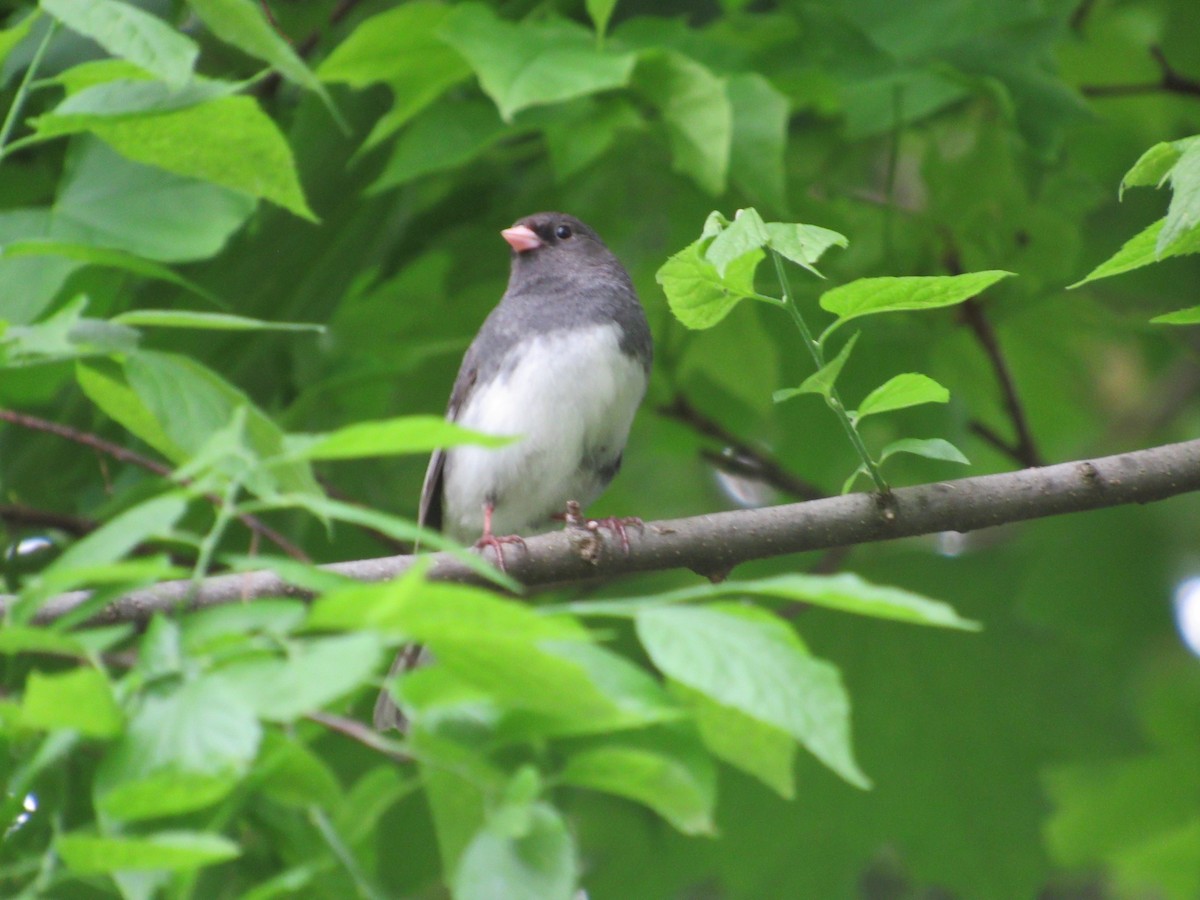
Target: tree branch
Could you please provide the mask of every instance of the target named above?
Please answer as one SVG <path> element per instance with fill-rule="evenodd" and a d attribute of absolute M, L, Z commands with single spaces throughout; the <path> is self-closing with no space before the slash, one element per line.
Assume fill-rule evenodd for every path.
<path fill-rule="evenodd" d="M 722 470 L 763 481 L 778 490 L 800 499 L 817 499 L 827 495 L 825 491 L 785 470 L 779 463 L 748 442 L 738 437 L 694 407 L 684 395 L 678 393 L 671 402 L 657 408 L 659 414 L 684 423 L 700 434 L 715 439 L 732 452 L 731 455 L 704 453 L 706 460 Z"/>
<path fill-rule="evenodd" d="M 0 408 L 0 420 L 32 430 L 48 433 L 82 445 L 126 463 L 136 465 L 164 478 L 170 478 L 172 473 L 170 467 L 155 460 L 90 433 L 24 413 Z M 265 537 L 290 557 L 308 563 L 310 558 L 299 547 L 255 516 L 240 512 L 236 517 L 255 535 Z M 221 499 L 212 494 L 205 494 L 206 499 L 215 504 L 219 504 Z M 180 484 L 190 484 L 189 480 L 182 480 Z"/>
<path fill-rule="evenodd" d="M 1159 46 L 1155 45 L 1148 49 L 1160 69 L 1160 79 L 1156 82 L 1136 84 L 1084 85 L 1078 88 L 1083 95 L 1097 98 L 1127 96 L 1161 92 L 1200 97 L 1200 81 L 1186 76 L 1174 69 Z"/>
<path fill-rule="evenodd" d="M 627 555 L 609 543 L 603 558 L 592 564 L 581 557 L 567 533 L 560 531 L 529 539 L 524 550 L 510 552 L 506 558 L 508 573 L 528 586 L 584 581 L 636 572 L 685 568 L 707 574 L 723 573 L 746 561 L 808 551 L 948 531 L 965 532 L 1012 522 L 1133 503 L 1151 502 L 1200 489 L 1200 439 L 1090 460 L 896 489 L 885 505 L 877 495 L 861 493 L 761 509 L 732 511 L 646 524 L 643 534 L 633 533 Z M 134 592 L 111 603 L 91 620 L 97 623 L 146 620 L 154 613 L 209 606 L 271 596 L 306 596 L 271 571 L 213 576 L 204 580 L 196 591 L 190 581 L 167 582 Z M 325 569 L 369 583 L 401 576 L 416 559 L 407 555 L 332 564 Z M 431 556 L 430 578 L 478 584 L 481 577 L 454 557 L 441 553 Z M 66 615 L 90 597 L 83 591 L 54 596 L 39 612 L 35 621 L 47 623 Z M 7 597 L 0 607 L 2 613 L 12 599 Z"/>

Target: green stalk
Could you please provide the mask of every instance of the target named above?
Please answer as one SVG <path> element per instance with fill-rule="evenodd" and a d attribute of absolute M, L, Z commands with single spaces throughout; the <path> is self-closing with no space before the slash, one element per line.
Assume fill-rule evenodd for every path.
<path fill-rule="evenodd" d="M 885 494 L 890 493 L 890 487 L 884 479 L 876 462 L 871 456 L 840 398 L 837 388 L 831 385 L 827 403 L 842 424 L 850 441 L 879 492 Z M 783 294 L 783 304 L 791 315 L 818 369 L 824 368 L 825 363 L 824 353 L 820 343 L 814 338 L 795 301 L 780 254 L 772 248 L 770 252 Z"/>
<path fill-rule="evenodd" d="M 9 139 L 31 90 L 34 77 L 51 40 L 58 27 L 58 20 L 52 20 L 26 70 L 18 87 L 12 104 L 0 128 L 0 159 L 3 159 L 3 151 L 7 147 Z"/>

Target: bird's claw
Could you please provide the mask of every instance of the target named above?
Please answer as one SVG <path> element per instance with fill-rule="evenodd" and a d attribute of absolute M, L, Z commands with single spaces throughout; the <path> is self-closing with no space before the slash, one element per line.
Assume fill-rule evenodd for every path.
<path fill-rule="evenodd" d="M 631 527 L 636 527 L 641 535 L 644 531 L 644 523 L 642 519 L 637 517 L 606 517 L 600 519 L 588 520 L 587 527 L 592 530 L 607 529 L 614 533 L 619 538 L 624 553 L 628 555 L 630 551 L 630 544 L 627 529 Z"/>
<path fill-rule="evenodd" d="M 481 551 L 487 547 L 493 548 L 498 568 L 503 572 L 507 572 L 503 546 L 507 544 L 519 544 L 523 550 L 527 547 L 524 539 L 517 534 L 500 536 L 489 533 L 485 533 L 475 544 L 475 548 Z"/>

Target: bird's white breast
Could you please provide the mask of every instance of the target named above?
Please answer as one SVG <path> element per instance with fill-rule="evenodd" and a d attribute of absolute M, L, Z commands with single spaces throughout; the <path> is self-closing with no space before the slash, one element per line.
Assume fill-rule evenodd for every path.
<path fill-rule="evenodd" d="M 534 336 L 513 348 L 489 383 L 477 385 L 459 412 L 457 423 L 486 433 L 519 436 L 520 440 L 499 449 L 460 447 L 448 451 L 443 479 L 444 528 L 462 541 L 473 540 L 482 532 L 484 500 L 494 499 L 493 532 L 500 535 L 526 531 L 564 509 L 567 500 L 577 500 L 586 507 L 606 486 L 584 459 L 615 463 L 624 446 L 633 417 L 647 385 L 643 364 L 620 350 L 618 326 L 608 323 Z"/>

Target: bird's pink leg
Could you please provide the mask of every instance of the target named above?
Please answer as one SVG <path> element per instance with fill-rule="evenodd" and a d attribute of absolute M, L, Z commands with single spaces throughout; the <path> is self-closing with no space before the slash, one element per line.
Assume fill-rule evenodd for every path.
<path fill-rule="evenodd" d="M 483 533 L 474 546 L 481 550 L 486 547 L 492 547 L 495 553 L 498 567 L 501 571 L 507 572 L 503 548 L 504 544 L 519 544 L 523 549 L 526 545 L 524 539 L 517 535 L 495 536 L 492 531 L 492 518 L 495 505 L 485 502 L 483 506 L 484 520 L 484 526 Z"/>

